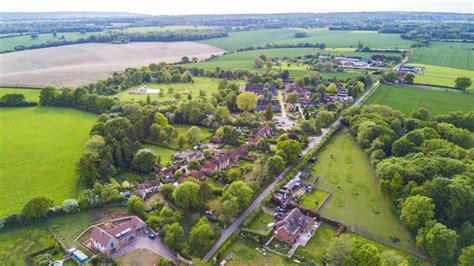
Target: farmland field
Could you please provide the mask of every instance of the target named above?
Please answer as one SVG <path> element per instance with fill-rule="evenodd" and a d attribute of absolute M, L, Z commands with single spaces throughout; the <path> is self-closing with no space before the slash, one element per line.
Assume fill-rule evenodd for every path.
<path fill-rule="evenodd" d="M 416 74 L 415 79 L 415 83 L 428 84 L 446 86 L 450 87 L 454 87 L 455 83 L 455 79 L 459 77 L 469 77 L 474 81 L 474 71 L 467 70 L 440 66 L 420 64 L 412 64 L 417 66 L 424 67 L 424 70 Z M 473 83 L 469 89 L 474 89 L 474 85 Z"/>
<path fill-rule="evenodd" d="M 201 89 L 205 90 L 208 96 L 217 91 L 219 81 L 217 79 L 193 77 L 194 83 L 181 83 L 159 84 L 147 83 L 142 85 L 138 85 L 117 94 L 121 101 L 141 101 L 145 102 L 147 98 L 147 95 L 142 95 L 130 94 L 130 92 L 135 91 L 139 88 L 143 86 L 154 89 L 159 89 L 163 91 L 163 97 L 156 95 L 150 95 L 151 100 L 160 102 L 167 101 L 175 99 L 175 94 L 181 94 L 182 99 L 186 99 L 189 93 L 194 97 L 198 97 Z M 170 87 L 172 90 L 171 94 L 169 91 Z"/>
<path fill-rule="evenodd" d="M 84 144 L 89 137 L 89 130 L 95 122 L 95 115 L 88 113 L 66 108 L 37 107 L 29 108 L 6 108 L 0 109 L 0 121 L 2 121 L 2 133 L 0 137 L 0 198 L 0 217 L 19 211 L 26 202 L 33 197 L 42 195 L 52 198 L 58 205 L 63 200 L 77 196 L 80 189 L 75 164 L 79 159 L 82 153 Z"/>
<path fill-rule="evenodd" d="M 341 130 L 334 135 L 318 154 L 318 160 L 313 168 L 313 176 L 320 176 L 316 188 L 332 192 L 332 196 L 320 210 L 321 214 L 326 217 L 342 221 L 349 229 L 369 235 L 373 238 L 392 243 L 391 239 L 395 237 L 400 240 L 392 245 L 407 249 L 416 249 L 414 240 L 410 233 L 401 223 L 391 209 L 390 203 L 383 197 L 373 170 L 366 153 L 362 150 L 347 130 Z"/>
<path fill-rule="evenodd" d="M 367 58 L 375 54 L 384 54 L 382 53 L 368 53 L 354 52 L 353 50 L 341 49 L 329 49 L 299 48 L 280 48 L 276 49 L 267 49 L 247 51 L 237 52 L 226 54 L 201 63 L 189 64 L 185 66 L 193 67 L 193 66 L 202 68 L 213 72 L 217 66 L 223 69 L 247 69 L 256 71 L 262 73 L 268 71 L 265 67 L 257 69 L 254 66 L 255 58 L 263 54 L 269 57 L 282 59 L 283 57 L 300 56 L 315 54 L 325 54 L 366 57 Z M 293 65 L 289 67 L 283 63 L 282 66 L 282 70 L 288 69 L 290 73 L 290 76 L 294 77 L 303 76 L 309 72 L 305 66 L 299 66 Z M 352 74 L 351 72 L 333 72 L 329 73 L 322 73 L 323 76 L 330 77 L 341 75 L 348 75 L 342 78 L 344 78 Z M 279 69 L 275 66 L 271 69 L 277 72 Z"/>
<path fill-rule="evenodd" d="M 38 37 L 34 39 L 29 35 L 18 36 L 16 37 L 4 38 L 0 39 L 0 51 L 7 50 L 13 50 L 17 46 L 23 45 L 27 47 L 32 45 L 41 44 L 54 41 L 61 41 L 58 37 L 64 36 L 66 41 L 74 41 L 83 38 L 88 38 L 89 36 L 97 33 L 89 33 L 82 34 L 79 32 L 67 32 L 63 33 L 59 32 L 55 38 L 52 33 L 38 34 Z"/>
<path fill-rule="evenodd" d="M 446 91 L 439 89 L 427 89 L 397 86 L 384 85 L 380 86 L 372 96 L 368 100 L 366 104 L 377 104 L 390 106 L 391 108 L 399 110 L 408 115 L 413 111 L 421 107 L 425 108 L 434 115 L 439 114 L 445 114 L 454 111 L 472 111 L 472 107 L 474 102 L 474 93 L 465 94 L 460 92 Z"/>
<path fill-rule="evenodd" d="M 0 98 L 4 95 L 6 94 L 15 93 L 23 94 L 25 96 L 25 100 L 27 101 L 31 101 L 38 102 L 39 100 L 40 91 L 39 89 L 13 88 L 4 87 L 0 87 Z"/>
<path fill-rule="evenodd" d="M 453 68 L 457 68 L 467 70 L 474 71 L 474 45 L 471 43 L 452 43 L 431 43 L 428 47 L 418 48 L 415 52 L 410 58 L 410 62 L 422 64 L 433 65 Z"/>
<path fill-rule="evenodd" d="M 145 66 L 151 63 L 168 62 L 175 62 L 180 61 L 182 56 L 197 57 L 201 59 L 207 58 L 214 54 L 222 54 L 222 49 L 203 44 L 192 42 L 150 42 L 146 43 L 138 42 L 125 44 L 100 44 L 94 43 L 70 45 L 65 46 L 30 50 L 4 54 L 0 55 L 1 66 L 0 71 L 0 85 L 9 86 L 24 86 L 41 87 L 52 84 L 58 86 L 75 86 L 107 78 L 115 72 L 123 71 L 127 68 Z"/>
<path fill-rule="evenodd" d="M 364 45 L 373 48 L 407 48 L 414 42 L 402 39 L 398 34 L 380 34 L 374 31 L 330 31 L 324 28 L 312 29 L 303 29 L 285 28 L 283 29 L 271 29 L 237 32 L 231 32 L 228 37 L 217 38 L 199 41 L 201 42 L 212 45 L 229 51 L 244 47 L 264 45 L 268 43 L 275 42 L 281 44 L 295 44 L 304 42 L 313 43 L 325 43 L 327 47 L 335 48 L 340 47 L 357 47 L 358 41 L 362 41 Z M 307 38 L 294 38 L 294 32 L 303 31 L 307 33 Z"/>
<path fill-rule="evenodd" d="M 162 26 L 164 27 L 156 26 L 151 26 L 149 27 L 129 27 L 121 30 L 117 30 L 117 31 L 124 32 L 143 33 L 150 32 L 160 32 L 169 30 L 170 31 L 183 30 L 194 29 L 192 30 L 205 29 L 209 29 L 214 27 L 204 26 Z"/>

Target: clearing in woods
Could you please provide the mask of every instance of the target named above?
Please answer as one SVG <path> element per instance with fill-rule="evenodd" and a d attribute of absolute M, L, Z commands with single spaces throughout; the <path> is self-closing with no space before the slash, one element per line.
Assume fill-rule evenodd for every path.
<path fill-rule="evenodd" d="M 56 204 L 60 204 L 65 199 L 76 198 L 81 188 L 76 171 L 76 163 L 82 154 L 84 145 L 89 137 L 89 132 L 96 120 L 95 115 L 69 108 L 47 107 L 22 107 L 18 108 L 0 108 L 0 121 L 2 121 L 2 134 L 0 134 L 0 190 L 0 217 L 20 211 L 26 202 L 35 196 L 45 196 L 54 200 Z"/>

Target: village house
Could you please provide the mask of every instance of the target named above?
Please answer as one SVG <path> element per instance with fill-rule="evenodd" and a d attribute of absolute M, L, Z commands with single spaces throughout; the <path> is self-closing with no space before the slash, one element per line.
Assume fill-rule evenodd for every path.
<path fill-rule="evenodd" d="M 276 225 L 276 229 L 274 233 L 274 237 L 278 240 L 286 243 L 290 245 L 295 244 L 298 239 L 301 235 L 308 234 L 314 226 L 316 218 L 311 217 L 303 214 L 299 208 L 294 208 L 279 222 Z"/>
<path fill-rule="evenodd" d="M 159 189 L 161 184 L 160 180 L 155 180 L 147 182 L 140 184 L 138 184 L 136 189 L 135 192 L 135 193 L 143 199 L 145 199 L 148 195 L 156 193 Z"/>
<path fill-rule="evenodd" d="M 252 92 L 254 93 L 258 96 L 263 96 L 265 91 L 265 89 L 264 84 L 247 84 L 241 87 L 241 91 L 246 92 Z M 275 85 L 271 85 L 268 89 L 272 96 L 276 94 L 276 89 Z"/>
<path fill-rule="evenodd" d="M 257 112 L 266 111 L 268 105 L 271 104 L 272 108 L 272 112 L 280 112 L 280 105 L 278 101 L 279 100 L 273 100 L 275 99 L 269 100 L 263 99 L 259 99 L 257 102 L 256 108 L 255 108 L 254 112 Z"/>
<path fill-rule="evenodd" d="M 225 152 L 221 150 L 212 150 L 213 158 L 207 160 L 203 163 L 202 170 L 205 174 L 209 176 L 215 173 L 223 170 L 230 166 L 231 164 L 235 164 L 240 158 L 248 153 L 247 146 L 243 145 L 229 152 Z"/>
<path fill-rule="evenodd" d="M 286 85 L 284 91 L 287 96 L 292 93 L 296 93 L 299 97 L 305 97 L 306 93 L 306 88 L 304 88 L 300 87 L 297 83 L 294 83 Z"/>
<path fill-rule="evenodd" d="M 256 136 L 248 140 L 248 143 L 255 146 L 256 145 L 257 145 L 260 140 L 260 139 L 265 138 L 271 137 L 273 134 L 273 128 L 270 126 L 266 125 L 262 125 L 260 126 L 252 132 L 252 135 Z"/>
<path fill-rule="evenodd" d="M 200 151 L 187 150 L 185 151 L 175 153 L 172 157 L 173 160 L 178 161 L 183 161 L 188 162 L 194 159 L 197 159 L 201 157 L 202 156 L 202 152 Z"/>
<path fill-rule="evenodd" d="M 113 226 L 109 229 L 105 229 L 98 226 L 93 227 L 90 235 L 90 239 L 91 247 L 96 250 L 100 252 L 103 256 L 110 256 L 119 251 L 124 247 L 132 242 L 137 236 L 141 232 L 145 230 L 146 226 L 145 222 L 136 216 L 132 216 L 129 220 Z"/>

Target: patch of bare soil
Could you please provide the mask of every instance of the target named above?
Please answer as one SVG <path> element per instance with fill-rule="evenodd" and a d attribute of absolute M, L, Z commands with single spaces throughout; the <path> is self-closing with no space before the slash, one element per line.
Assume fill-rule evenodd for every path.
<path fill-rule="evenodd" d="M 159 261 L 161 260 L 161 257 L 157 254 L 147 249 L 138 249 L 131 251 L 124 255 L 120 257 L 116 258 L 118 265 L 131 266 L 148 266 L 159 265 Z"/>
<path fill-rule="evenodd" d="M 192 42 L 136 42 L 125 44 L 103 44 L 95 43 L 79 44 L 48 48 L 29 50 L 4 54 L 0 54 L 0 85 L 9 86 L 43 87 L 47 85 L 54 85 L 59 87 L 70 86 L 74 87 L 83 84 L 92 82 L 109 77 L 115 72 L 120 72 L 129 67 L 136 67 L 145 66 L 151 63 L 168 62 L 179 62 L 182 56 L 195 57 L 199 59 L 205 59 L 213 55 L 223 54 L 223 50 L 209 45 Z"/>

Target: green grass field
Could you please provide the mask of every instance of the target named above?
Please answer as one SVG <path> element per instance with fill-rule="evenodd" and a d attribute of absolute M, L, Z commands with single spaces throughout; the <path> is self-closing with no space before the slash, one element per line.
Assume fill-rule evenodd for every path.
<path fill-rule="evenodd" d="M 373 48 L 407 48 L 414 42 L 402 39 L 398 34 L 382 34 L 372 31 L 330 31 L 325 28 L 311 29 L 302 29 L 284 28 L 282 29 L 270 29 L 250 31 L 236 32 L 230 33 L 228 37 L 217 38 L 200 41 L 200 42 L 208 44 L 230 51 L 243 47 L 263 45 L 274 42 L 281 44 L 296 44 L 304 42 L 313 43 L 325 43 L 327 47 L 335 48 L 340 47 L 357 47 L 358 41 L 362 41 L 364 45 Z M 303 31 L 307 33 L 307 38 L 295 38 L 294 33 L 298 31 Z"/>
<path fill-rule="evenodd" d="M 208 96 L 217 91 L 217 88 L 219 83 L 218 79 L 205 78 L 193 77 L 194 83 L 182 83 L 160 84 L 147 83 L 143 85 L 139 85 L 135 86 L 117 94 L 121 101 L 133 102 L 134 101 L 146 101 L 148 95 L 140 95 L 130 94 L 130 92 L 135 91 L 139 88 L 143 86 L 154 89 L 158 89 L 163 90 L 164 95 L 161 98 L 158 94 L 150 95 L 152 101 L 156 101 L 161 102 L 167 101 L 175 99 L 175 94 L 179 93 L 182 99 L 187 99 L 188 94 L 190 94 L 194 97 L 198 97 L 201 89 L 205 90 Z M 172 93 L 169 92 L 169 88 L 173 89 Z"/>
<path fill-rule="evenodd" d="M 63 200 L 77 196 L 80 189 L 75 165 L 82 153 L 84 144 L 89 137 L 89 130 L 95 122 L 95 115 L 88 113 L 66 108 L 44 107 L 31 107 L 27 108 L 0 108 L 0 121 L 2 121 L 2 134 L 0 134 L 0 190 L 0 217 L 19 211 L 27 201 L 33 197 L 42 195 L 52 198 L 58 205 Z"/>
<path fill-rule="evenodd" d="M 367 155 L 350 135 L 348 130 L 341 130 L 334 135 L 318 154 L 318 160 L 313 169 L 313 176 L 319 176 L 317 188 L 332 192 L 332 196 L 320 210 L 321 214 L 326 217 L 342 221 L 348 228 L 386 242 L 391 242 L 390 237 L 397 237 L 400 241 L 392 244 L 407 249 L 416 249 L 413 237 L 401 223 L 391 209 L 391 205 L 383 196 L 380 190 L 378 182 Z"/>
<path fill-rule="evenodd" d="M 416 49 L 415 53 L 411 57 L 409 62 L 415 63 L 439 66 L 462 69 L 467 70 L 474 71 L 474 45 L 467 43 L 459 43 L 437 42 L 438 43 L 433 43 L 426 47 Z"/>
<path fill-rule="evenodd" d="M 253 218 L 253 219 L 250 223 L 247 228 L 259 231 L 262 230 L 266 230 L 267 225 L 273 222 L 273 219 L 271 215 L 262 210 L 260 210 L 257 216 Z"/>
<path fill-rule="evenodd" d="M 74 41 L 83 38 L 88 38 L 89 36 L 98 33 L 88 33 L 82 34 L 79 32 L 68 32 L 64 33 L 58 33 L 56 38 L 52 33 L 44 34 L 39 34 L 37 38 L 33 39 L 30 35 L 26 35 L 8 38 L 2 38 L 0 42 L 0 50 L 13 50 L 17 46 L 23 45 L 27 47 L 33 45 L 37 44 L 41 44 L 54 41 L 60 41 L 59 37 L 64 36 L 67 41 Z"/>
<path fill-rule="evenodd" d="M 177 151 L 172 149 L 163 147 L 161 146 L 147 144 L 142 146 L 144 147 L 142 148 L 147 148 L 152 150 L 156 155 L 160 156 L 160 161 L 162 165 L 166 165 L 170 163 L 171 163 L 171 156 Z"/>
<path fill-rule="evenodd" d="M 393 86 L 382 84 L 368 100 L 366 104 L 377 104 L 390 106 L 391 108 L 399 110 L 408 115 L 413 111 L 421 107 L 425 108 L 433 114 L 445 114 L 454 111 L 461 111 L 465 112 L 473 110 L 474 97 L 474 93 L 465 94 L 460 92 L 444 91 L 441 89 L 427 89 L 398 86 Z"/>
<path fill-rule="evenodd" d="M 329 193 L 328 193 L 324 191 L 316 190 L 311 191 L 313 192 L 307 193 L 301 198 L 300 199 L 298 203 L 301 206 L 314 210 L 318 210 L 322 205 Z"/>
<path fill-rule="evenodd" d="M 352 56 L 369 57 L 377 53 L 363 53 L 345 49 L 325 49 L 325 50 L 310 48 L 279 48 L 277 49 L 267 49 L 237 52 L 236 52 L 223 55 L 205 62 L 191 64 L 187 64 L 188 67 L 199 67 L 213 72 L 218 67 L 228 70 L 237 69 L 247 69 L 262 73 L 269 71 L 267 68 L 254 68 L 255 58 L 263 54 L 269 57 L 275 58 L 279 58 L 295 56 L 301 56 L 315 54 L 328 54 L 346 56 Z M 282 65 L 282 70 L 288 69 L 291 77 L 298 77 L 306 75 L 310 72 L 307 68 L 307 66 L 293 64 L 289 67 L 284 62 Z M 358 72 L 332 72 L 328 73 L 322 72 L 323 77 L 330 78 L 335 77 L 344 79 L 346 78 L 356 76 Z M 272 71 L 277 72 L 279 71 L 279 67 L 273 65 Z"/>
<path fill-rule="evenodd" d="M 419 64 L 412 64 L 414 65 L 424 67 L 424 70 L 416 74 L 415 79 L 415 83 L 428 84 L 446 86 L 450 87 L 454 87 L 455 83 L 455 79 L 459 77 L 470 77 L 474 82 L 474 71 L 466 70 L 462 69 L 431 65 Z M 469 89 L 474 89 L 474 85 L 473 83 Z"/>
<path fill-rule="evenodd" d="M 0 87 L 0 99 L 3 95 L 13 93 L 19 93 L 24 95 L 26 101 L 32 101 L 37 102 L 39 101 L 40 89 L 13 88 L 5 87 Z"/>

